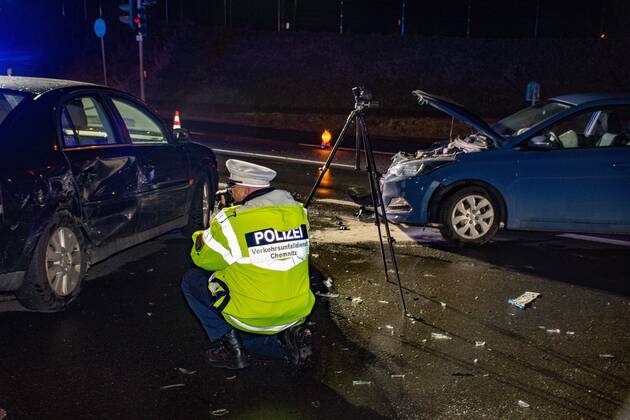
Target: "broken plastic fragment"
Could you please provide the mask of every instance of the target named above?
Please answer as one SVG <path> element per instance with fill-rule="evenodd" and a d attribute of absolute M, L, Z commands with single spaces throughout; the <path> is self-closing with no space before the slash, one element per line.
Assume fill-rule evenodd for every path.
<path fill-rule="evenodd" d="M 484 347 L 486 343 L 485 341 L 475 341 L 475 347 Z"/>
<path fill-rule="evenodd" d="M 316 291 L 318 292 L 315 292 L 316 295 L 327 298 L 335 298 L 339 297 L 339 294 L 331 293 L 327 293 Z"/>
<path fill-rule="evenodd" d="M 394 327 L 390 325 L 386 325 L 386 328 L 389 329 L 394 329 Z"/>
<path fill-rule="evenodd" d="M 197 373 L 197 371 L 195 370 L 190 370 L 183 368 L 177 368 L 178 371 L 183 374 L 188 375 L 193 375 Z"/>
<path fill-rule="evenodd" d="M 237 376 L 235 375 L 231 376 L 224 378 L 229 381 L 236 379 Z"/>
<path fill-rule="evenodd" d="M 522 400 L 518 400 L 518 403 L 519 407 L 524 408 L 530 408 L 530 404 L 529 404 L 526 402 Z"/>
<path fill-rule="evenodd" d="M 384 304 L 388 304 L 390 302 L 383 300 L 378 300 L 378 303 Z"/>
<path fill-rule="evenodd" d="M 363 300 L 361 297 L 354 297 L 356 298 L 352 298 L 352 303 L 360 304 L 364 301 Z"/>
<path fill-rule="evenodd" d="M 611 354 L 600 354 L 599 357 L 602 358 L 615 358 L 615 356 Z"/>
<path fill-rule="evenodd" d="M 353 386 L 359 386 L 366 385 L 370 386 L 372 383 L 371 381 L 357 380 L 353 380 Z"/>
<path fill-rule="evenodd" d="M 426 273 L 422 276 L 427 277 L 435 277 L 435 276 L 434 274 Z"/>
<path fill-rule="evenodd" d="M 319 258 L 319 254 L 315 253 L 313 253 L 310 255 L 314 258 Z"/>
<path fill-rule="evenodd" d="M 178 383 L 176 384 L 166 385 L 159 388 L 162 390 L 166 390 L 178 388 L 181 388 L 185 386 L 186 385 L 182 383 Z"/>
<path fill-rule="evenodd" d="M 323 283 L 329 290 L 332 287 L 333 281 L 329 276 L 327 279 L 323 281 Z"/>
<path fill-rule="evenodd" d="M 444 302 L 440 302 L 440 304 L 442 308 L 446 308 L 447 304 Z"/>
<path fill-rule="evenodd" d="M 575 332 L 573 331 L 566 331 L 566 334 L 569 335 L 575 335 Z"/>
<path fill-rule="evenodd" d="M 558 334 L 562 331 L 561 330 L 556 328 L 557 329 L 547 329 L 546 332 L 550 334 Z"/>
<path fill-rule="evenodd" d="M 530 304 L 542 294 L 540 293 L 527 291 L 518 297 L 514 298 L 508 299 L 508 303 L 512 305 L 516 306 L 521 309 L 525 309 L 526 306 Z"/>
<path fill-rule="evenodd" d="M 218 409 L 210 412 L 211 415 L 214 416 L 218 417 L 223 416 L 229 414 L 229 410 L 225 409 Z"/>
<path fill-rule="evenodd" d="M 404 379 L 406 375 L 404 374 L 391 374 L 390 377 L 393 378 L 399 378 Z"/>
<path fill-rule="evenodd" d="M 431 333 L 431 338 L 437 340 L 451 340 L 452 338 L 446 334 L 436 333 Z"/>

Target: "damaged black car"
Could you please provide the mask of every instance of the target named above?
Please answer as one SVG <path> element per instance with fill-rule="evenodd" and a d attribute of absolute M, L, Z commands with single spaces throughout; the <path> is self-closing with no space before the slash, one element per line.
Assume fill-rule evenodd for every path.
<path fill-rule="evenodd" d="M 19 301 L 29 309 L 52 311 L 63 309 L 77 297 L 87 270 L 92 265 L 120 251 L 180 227 L 186 234 L 209 225 L 218 180 L 216 158 L 210 148 L 192 142 L 187 131 L 171 129 L 141 101 L 123 92 L 97 85 L 60 80 L 16 77 L 0 77 L 0 253 L 0 291 L 14 291 Z"/>

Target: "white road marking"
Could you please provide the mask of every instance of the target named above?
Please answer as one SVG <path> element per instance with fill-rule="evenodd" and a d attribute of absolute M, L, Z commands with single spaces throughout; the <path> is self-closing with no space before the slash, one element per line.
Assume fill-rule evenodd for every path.
<path fill-rule="evenodd" d="M 307 147 L 316 148 L 320 149 L 320 146 L 319 146 L 312 144 L 298 143 L 299 146 L 303 146 Z M 388 155 L 391 156 L 395 154 L 390 152 L 377 151 L 373 151 L 374 154 Z M 354 148 L 340 147 L 337 149 L 352 152 L 356 151 L 355 150 Z M 363 150 L 362 153 L 364 153 Z"/>
<path fill-rule="evenodd" d="M 305 159 L 293 158 L 280 156 L 264 154 L 248 152 L 237 151 L 224 149 L 212 148 L 214 152 L 222 154 L 229 154 L 238 156 L 251 157 L 255 157 L 273 160 L 287 161 L 307 164 L 316 165 L 322 167 L 325 162 L 318 161 Z M 354 165 L 341 164 L 333 163 L 329 166 L 339 168 L 354 169 Z"/>
<path fill-rule="evenodd" d="M 605 238 L 593 236 L 576 234 L 559 234 L 558 237 L 580 240 L 616 245 L 630 247 L 630 241 L 619 240 L 615 239 Z"/>

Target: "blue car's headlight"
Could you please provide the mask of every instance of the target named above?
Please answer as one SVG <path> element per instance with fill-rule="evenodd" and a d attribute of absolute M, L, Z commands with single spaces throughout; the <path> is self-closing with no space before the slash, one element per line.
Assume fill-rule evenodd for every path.
<path fill-rule="evenodd" d="M 455 162 L 455 160 L 438 159 L 440 160 L 417 160 L 402 162 L 391 166 L 388 171 L 388 174 L 392 174 L 396 176 L 403 176 L 408 177 L 417 175 L 423 173 L 427 173 L 439 167 Z"/>

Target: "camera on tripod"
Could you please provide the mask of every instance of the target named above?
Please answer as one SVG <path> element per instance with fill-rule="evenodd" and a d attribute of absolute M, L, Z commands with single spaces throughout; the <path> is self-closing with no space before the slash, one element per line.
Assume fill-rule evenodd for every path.
<path fill-rule="evenodd" d="M 352 91 L 354 95 L 355 99 L 355 108 L 361 107 L 362 108 L 379 108 L 380 106 L 379 102 L 374 100 L 371 91 L 368 90 L 361 86 L 353 87 Z"/>

